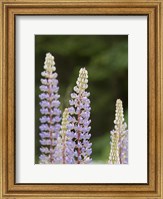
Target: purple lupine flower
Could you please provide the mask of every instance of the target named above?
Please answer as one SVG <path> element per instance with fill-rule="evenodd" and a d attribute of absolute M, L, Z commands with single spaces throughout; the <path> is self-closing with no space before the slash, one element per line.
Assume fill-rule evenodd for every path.
<path fill-rule="evenodd" d="M 54 155 L 55 163 L 62 164 L 73 164 L 75 162 L 74 159 L 74 152 L 75 142 L 71 139 L 73 139 L 73 133 L 67 128 L 69 124 L 68 117 L 69 117 L 69 113 L 67 108 L 66 108 L 63 113 L 61 129 L 59 133 L 58 139 L 57 140 L 57 144 L 56 146 Z"/>
<path fill-rule="evenodd" d="M 40 90 L 43 92 L 39 95 L 40 101 L 41 99 L 40 104 L 41 108 L 40 111 L 42 115 L 40 119 L 41 124 L 39 128 L 40 130 L 40 142 L 41 146 L 40 150 L 41 154 L 39 158 L 40 159 L 40 163 L 47 164 L 55 163 L 54 157 L 53 156 L 57 142 L 55 141 L 57 140 L 60 129 L 60 125 L 59 123 L 61 120 L 60 116 L 61 112 L 59 108 L 58 108 L 60 104 L 59 100 L 58 89 L 59 91 L 57 76 L 56 69 L 55 65 L 54 58 L 50 53 L 47 53 L 45 58 L 44 67 L 45 71 L 44 71 L 40 74 L 44 77 L 41 80 L 42 85 L 40 86 Z"/>
<path fill-rule="evenodd" d="M 123 132 L 120 137 L 120 141 L 119 146 L 121 151 L 120 152 L 120 160 L 121 164 L 128 164 L 128 130 L 127 130 L 123 131 Z"/>
<path fill-rule="evenodd" d="M 122 102 L 119 98 L 116 102 L 116 109 L 115 118 L 114 122 L 115 126 L 113 131 L 111 131 L 111 147 L 110 152 L 109 159 L 108 163 L 111 164 L 127 164 L 128 162 L 128 130 L 126 130 L 127 126 L 127 125 L 124 121 L 123 107 Z"/>
<path fill-rule="evenodd" d="M 90 105 L 90 101 L 88 98 L 90 94 L 90 93 L 85 90 L 88 88 L 88 73 L 86 69 L 85 68 L 81 68 L 79 72 L 79 76 L 77 80 L 76 85 L 74 88 L 74 92 L 72 93 L 71 94 L 71 99 L 69 102 L 70 106 L 69 111 L 70 115 L 68 128 L 73 134 L 75 142 L 74 154 L 75 158 L 75 163 L 79 164 L 83 164 L 90 163 L 91 161 L 91 157 L 90 157 L 92 152 L 91 145 L 92 145 L 89 140 L 91 136 L 89 132 L 90 132 L 91 127 L 89 126 L 91 122 L 91 120 L 89 120 L 90 116 L 90 109 L 91 111 Z"/>

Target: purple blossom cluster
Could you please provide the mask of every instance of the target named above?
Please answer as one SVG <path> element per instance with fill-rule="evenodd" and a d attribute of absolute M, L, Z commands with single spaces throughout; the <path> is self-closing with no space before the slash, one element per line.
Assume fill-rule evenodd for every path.
<path fill-rule="evenodd" d="M 69 116 L 69 112 L 67 108 L 66 108 L 63 113 L 62 120 L 61 130 L 59 134 L 59 136 L 57 140 L 57 143 L 54 156 L 55 160 L 55 163 L 62 164 L 74 164 L 75 162 L 74 156 L 74 152 L 75 142 L 73 140 L 74 135 L 73 134 L 70 130 L 68 130 L 69 121 L 68 120 Z"/>
<path fill-rule="evenodd" d="M 47 53 L 45 58 L 44 67 L 45 71 L 42 72 L 42 77 L 41 81 L 42 85 L 40 86 L 41 94 L 39 95 L 41 108 L 40 110 L 42 117 L 40 118 L 40 122 L 41 124 L 39 128 L 40 130 L 40 142 L 41 146 L 40 150 L 41 154 L 39 158 L 40 159 L 40 163 L 46 163 L 50 164 L 51 163 L 55 163 L 54 154 L 60 129 L 60 125 L 61 117 L 60 118 L 61 111 L 59 108 L 60 104 L 59 99 L 60 95 L 58 93 L 59 88 L 58 85 L 57 74 L 55 71 L 56 69 L 54 65 L 55 65 L 54 58 L 50 53 Z"/>
<path fill-rule="evenodd" d="M 120 154 L 120 163 L 123 164 L 128 164 L 128 130 L 126 130 L 122 132 L 121 131 L 119 144 Z"/>
<path fill-rule="evenodd" d="M 72 93 L 71 94 L 71 99 L 69 102 L 70 106 L 69 110 L 70 116 L 68 120 L 69 120 L 69 125 L 67 126 L 71 133 L 73 133 L 73 139 L 75 143 L 74 154 L 75 163 L 78 164 L 83 164 L 90 163 L 91 161 L 90 154 L 91 156 L 92 150 L 91 148 L 92 144 L 89 140 L 91 136 L 90 131 L 91 127 L 90 126 L 91 121 L 90 118 L 90 109 L 91 111 L 90 105 L 90 101 L 88 98 L 90 94 L 90 93 L 86 91 L 86 90 L 88 86 L 88 73 L 86 69 L 85 68 L 81 68 L 79 72 L 79 76 L 76 83 L 77 84 L 74 88 L 74 92 Z"/>

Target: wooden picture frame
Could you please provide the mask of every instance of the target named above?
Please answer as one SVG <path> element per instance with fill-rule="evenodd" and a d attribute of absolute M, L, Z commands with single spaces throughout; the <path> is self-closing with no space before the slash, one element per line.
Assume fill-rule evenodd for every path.
<path fill-rule="evenodd" d="M 0 172 L 1 178 L 0 197 L 3 198 L 73 198 L 145 198 L 163 198 L 163 137 L 162 132 L 163 128 L 163 124 L 162 120 L 163 116 L 163 89 L 162 91 L 163 83 L 163 74 L 162 65 L 163 57 L 161 53 L 163 49 L 162 44 L 162 36 L 161 34 L 163 22 L 161 18 L 163 15 L 163 1 L 159 0 L 154 1 L 136 0 L 129 1 L 127 0 L 111 1 L 113 0 L 100 1 L 80 0 L 82 1 L 72 0 L 68 1 L 64 0 L 57 1 L 49 0 L 1 0 L 0 4 L 1 26 L 0 30 L 1 46 L 0 61 L 1 59 L 0 76 L 0 128 Z M 149 122 L 148 131 L 148 184 L 143 184 L 69 184 L 65 185 L 59 184 L 15 184 L 15 132 L 15 113 L 16 109 L 15 104 L 15 57 L 15 15 L 129 15 L 144 15 L 148 16 L 148 66 L 149 72 L 148 76 L 149 90 L 148 98 L 149 112 L 148 118 Z"/>

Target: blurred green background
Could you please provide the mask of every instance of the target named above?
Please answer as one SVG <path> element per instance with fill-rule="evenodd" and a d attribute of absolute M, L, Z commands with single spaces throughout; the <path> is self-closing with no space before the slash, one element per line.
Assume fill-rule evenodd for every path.
<path fill-rule="evenodd" d="M 80 67 L 84 67 L 88 70 L 89 76 L 89 84 L 88 91 L 92 94 L 90 95 L 91 105 L 91 129 L 92 155 L 93 163 L 107 163 L 110 149 L 110 131 L 114 128 L 115 106 L 116 99 L 120 98 L 123 102 L 126 122 L 128 121 L 128 35 L 35 35 L 35 163 L 38 163 L 40 153 L 39 148 L 40 147 L 39 140 L 39 121 L 40 113 L 39 98 L 40 90 L 39 90 L 41 74 L 43 70 L 44 61 L 46 53 L 49 52 L 54 56 L 58 75 L 60 91 L 59 89 L 62 112 L 66 106 L 67 107 L 73 87 L 75 86 Z"/>

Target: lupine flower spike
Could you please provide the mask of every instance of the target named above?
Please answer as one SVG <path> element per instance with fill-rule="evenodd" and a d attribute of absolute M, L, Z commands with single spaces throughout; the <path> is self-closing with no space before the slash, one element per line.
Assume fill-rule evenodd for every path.
<path fill-rule="evenodd" d="M 122 102 L 119 98 L 116 102 L 116 110 L 114 124 L 115 124 L 114 129 L 115 130 L 111 131 L 111 147 L 110 152 L 109 159 L 108 163 L 111 164 L 127 164 L 128 162 L 128 134 L 127 125 L 124 121 L 123 107 Z"/>
<path fill-rule="evenodd" d="M 111 164 L 120 164 L 119 151 L 119 133 L 114 130 L 110 132 L 111 134 L 111 143 L 110 148 L 111 146 L 110 152 L 109 159 L 108 163 Z"/>
<path fill-rule="evenodd" d="M 89 126 L 91 122 L 90 117 L 90 109 L 91 111 L 90 105 L 90 101 L 88 98 L 90 94 L 90 93 L 85 90 L 88 88 L 88 73 L 86 69 L 85 68 L 81 68 L 79 72 L 79 76 L 76 82 L 76 86 L 74 87 L 74 91 L 71 95 L 71 99 L 69 102 L 70 106 L 69 110 L 70 114 L 69 121 L 68 129 L 74 134 L 75 147 L 74 149 L 75 163 L 78 164 L 85 164 L 91 162 L 91 160 L 90 156 L 92 152 L 91 145 L 92 145 L 89 140 L 91 136 L 90 131 L 91 127 Z"/>
<path fill-rule="evenodd" d="M 68 164 L 73 164 L 74 162 L 74 151 L 75 143 L 73 140 L 72 142 L 73 134 L 67 127 L 69 123 L 68 119 L 69 115 L 68 109 L 66 108 L 63 113 L 62 119 L 62 123 L 61 128 L 58 139 L 57 140 L 57 145 L 55 151 L 54 157 L 55 159 L 55 163 Z"/>
<path fill-rule="evenodd" d="M 41 154 L 39 158 L 40 159 L 40 163 L 47 164 L 55 163 L 55 161 L 53 155 L 55 150 L 56 142 L 57 139 L 59 134 L 60 128 L 60 124 L 59 124 L 61 120 L 60 116 L 61 112 L 59 108 L 60 104 L 59 100 L 58 100 L 60 96 L 58 93 L 59 87 L 58 88 L 58 83 L 56 69 L 55 65 L 54 58 L 50 53 L 47 53 L 45 59 L 44 65 L 44 69 L 45 69 L 41 74 L 43 78 L 41 80 L 42 85 L 40 87 L 41 92 L 42 92 L 39 96 L 40 100 L 41 100 L 40 104 L 41 108 L 40 111 L 42 115 L 40 119 L 41 124 L 39 128 L 40 128 L 40 137 L 41 149 L 40 147 Z"/>

